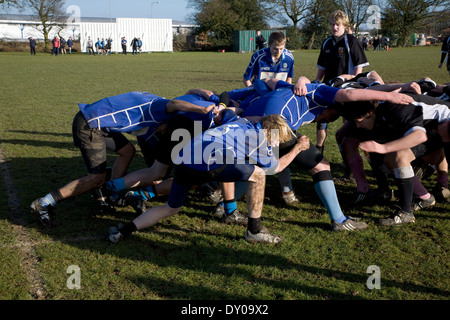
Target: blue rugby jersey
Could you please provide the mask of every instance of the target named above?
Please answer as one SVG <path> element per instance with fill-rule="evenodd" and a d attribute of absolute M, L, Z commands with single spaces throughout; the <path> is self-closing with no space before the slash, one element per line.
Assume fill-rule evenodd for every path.
<path fill-rule="evenodd" d="M 114 131 L 130 133 L 145 128 L 155 128 L 165 121 L 177 114 L 182 114 L 193 120 L 203 121 L 204 127 L 209 128 L 213 123 L 213 119 L 214 115 L 212 110 L 207 114 L 203 114 L 192 112 L 167 113 L 166 108 L 167 104 L 170 100 L 162 98 L 153 94 L 146 92 L 130 92 L 115 96 L 105 98 L 89 105 L 85 104 L 79 104 L 79 107 L 91 128 L 103 129 L 106 131 Z M 205 108 L 214 103 L 206 100 L 200 95 L 186 95 L 175 98 L 174 100 L 182 100 Z"/>
<path fill-rule="evenodd" d="M 244 80 L 252 80 L 253 77 L 254 80 L 272 78 L 274 78 L 285 81 L 288 77 L 293 78 L 294 74 L 294 58 L 292 54 L 289 50 L 285 49 L 284 50 L 280 59 L 277 63 L 274 63 L 271 55 L 270 48 L 265 48 L 257 51 L 253 54 L 249 64 L 243 76 Z"/>
<path fill-rule="evenodd" d="M 91 128 L 96 128 L 108 131 L 114 131 L 131 133 L 131 132 L 140 130 L 144 128 L 155 128 L 165 121 L 177 113 L 166 113 L 167 102 L 171 101 L 147 92 L 142 92 L 134 91 L 114 96 L 105 98 L 91 104 L 79 104 L 80 109 Z"/>
<path fill-rule="evenodd" d="M 199 171 L 209 171 L 214 170 L 220 167 L 224 164 L 252 164 L 260 166 L 268 173 L 274 173 L 278 165 L 278 161 L 272 152 L 272 148 L 268 145 L 260 123 L 254 123 L 242 118 L 223 125 L 210 129 L 195 137 L 185 146 L 180 150 L 174 164 L 181 164 Z M 177 152 L 176 147 L 172 152 Z"/>
<path fill-rule="evenodd" d="M 232 100 L 236 101 L 240 103 L 250 97 L 260 96 L 261 93 L 257 91 L 262 91 L 257 89 L 257 87 L 253 86 L 249 87 L 247 87 L 228 91 L 231 100 Z M 209 101 L 213 102 L 218 105 L 220 101 L 220 97 L 216 95 L 213 94 L 209 99 Z M 263 82 L 259 80 L 258 80 L 258 82 Z"/>
<path fill-rule="evenodd" d="M 242 116 L 265 116 L 273 114 L 278 114 L 284 117 L 289 125 L 293 130 L 297 130 L 300 126 L 305 125 L 311 122 L 330 105 L 334 104 L 334 98 L 339 88 L 330 87 L 323 84 L 306 84 L 308 92 L 305 96 L 301 96 L 295 95 L 293 91 L 294 85 L 279 80 L 276 90 L 275 90 L 253 101 L 245 110 Z"/>
<path fill-rule="evenodd" d="M 211 110 L 208 114 L 203 114 L 192 112 L 187 112 L 181 111 L 177 113 L 183 115 L 189 118 L 194 121 L 201 121 L 203 129 L 208 129 L 214 125 L 214 118 L 215 114 Z M 184 95 L 176 98 L 173 100 L 180 100 L 184 101 L 189 102 L 198 106 L 202 106 L 206 108 L 207 107 L 212 104 L 218 104 L 218 102 L 212 101 L 213 99 L 206 100 L 202 95 L 198 94 L 191 94 L 189 95 Z"/>

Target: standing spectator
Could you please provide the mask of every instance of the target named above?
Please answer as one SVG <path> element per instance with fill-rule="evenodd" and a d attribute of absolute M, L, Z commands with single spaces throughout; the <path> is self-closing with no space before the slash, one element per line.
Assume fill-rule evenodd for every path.
<path fill-rule="evenodd" d="M 383 40 L 384 46 L 384 50 L 389 51 L 390 51 L 389 41 L 390 41 L 388 37 L 385 37 Z"/>
<path fill-rule="evenodd" d="M 138 52 L 141 53 L 142 51 L 142 42 L 141 38 L 138 38 Z"/>
<path fill-rule="evenodd" d="M 110 55 L 111 51 L 112 40 L 109 38 L 108 38 L 105 43 L 104 50 L 105 55 Z"/>
<path fill-rule="evenodd" d="M 66 48 L 65 50 L 66 41 L 63 36 L 62 38 L 61 36 L 60 41 L 60 50 L 61 54 L 66 54 Z"/>
<path fill-rule="evenodd" d="M 105 49 L 105 42 L 103 37 L 102 40 L 100 42 L 100 47 L 99 45 L 100 52 L 103 56 Z"/>
<path fill-rule="evenodd" d="M 267 43 L 266 39 L 262 36 L 260 29 L 256 30 L 256 35 L 257 33 L 256 40 L 256 51 L 260 50 L 261 49 L 266 48 L 267 44 Z"/>
<path fill-rule="evenodd" d="M 127 41 L 125 37 L 122 37 L 121 43 L 122 47 L 122 52 L 123 50 L 122 54 L 125 55 L 127 54 Z"/>
<path fill-rule="evenodd" d="M 132 55 L 136 54 L 137 56 L 138 40 L 135 36 L 135 39 L 134 37 L 131 43 L 132 51 Z"/>
<path fill-rule="evenodd" d="M 59 54 L 60 45 L 60 41 L 58 37 L 56 35 L 52 41 L 53 48 L 52 53 L 51 55 L 55 54 L 55 56 L 58 56 Z"/>
<path fill-rule="evenodd" d="M 368 51 L 368 45 L 369 41 L 367 37 L 367 35 L 364 35 L 362 42 L 363 51 Z"/>
<path fill-rule="evenodd" d="M 31 55 L 36 55 L 36 40 L 32 37 L 30 37 L 29 40 L 30 47 L 30 51 Z"/>
<path fill-rule="evenodd" d="M 441 58 L 440 62 L 438 66 L 439 70 L 441 68 L 444 62 L 447 55 L 448 53 L 447 62 L 447 69 L 450 76 L 450 35 L 446 35 L 448 36 L 444 39 L 441 50 Z"/>
<path fill-rule="evenodd" d="M 373 51 L 376 51 L 378 47 L 379 43 L 379 41 L 378 37 L 375 37 L 373 41 Z"/>
<path fill-rule="evenodd" d="M 88 36 L 87 46 L 89 54 L 90 55 L 95 55 L 95 53 L 93 47 L 94 47 L 93 40 L 89 37 Z"/>
<path fill-rule="evenodd" d="M 379 40 L 378 38 L 379 42 L 378 49 L 379 51 L 383 51 L 383 47 L 382 49 L 383 44 L 383 40 L 382 35 L 379 35 Z"/>
<path fill-rule="evenodd" d="M 97 55 L 101 54 L 100 53 L 100 43 L 101 43 L 99 38 L 98 38 L 96 43 L 95 44 Z"/>
<path fill-rule="evenodd" d="M 110 38 L 108 38 L 107 42 L 108 48 L 108 52 L 106 52 L 110 55 L 111 54 L 112 46 L 112 39 Z"/>
<path fill-rule="evenodd" d="M 69 49 L 69 54 L 73 53 L 72 52 L 73 42 L 72 37 L 68 37 L 70 38 L 67 40 L 67 45 Z"/>

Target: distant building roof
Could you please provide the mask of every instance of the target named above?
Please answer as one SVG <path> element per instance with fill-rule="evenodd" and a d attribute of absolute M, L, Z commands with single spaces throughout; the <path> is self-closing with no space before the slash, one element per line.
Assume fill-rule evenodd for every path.
<path fill-rule="evenodd" d="M 0 20 L 9 21 L 33 21 L 40 22 L 39 16 L 35 15 L 10 14 L 0 14 Z M 87 22 L 110 23 L 114 23 L 116 22 L 116 18 L 93 17 L 81 17 L 79 22 Z M 172 24 L 178 26 L 194 26 L 192 23 L 184 22 L 185 21 L 172 20 Z"/>

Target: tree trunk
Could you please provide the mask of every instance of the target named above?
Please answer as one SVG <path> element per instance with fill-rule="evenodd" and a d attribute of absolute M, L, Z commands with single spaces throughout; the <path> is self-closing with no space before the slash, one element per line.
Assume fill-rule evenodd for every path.
<path fill-rule="evenodd" d="M 308 47 L 309 50 L 311 50 L 314 43 L 315 37 L 316 32 L 313 32 L 310 39 Z"/>
<path fill-rule="evenodd" d="M 43 32 L 42 30 L 44 37 L 44 51 L 47 52 L 48 52 L 48 32 L 46 28 L 44 26 Z"/>

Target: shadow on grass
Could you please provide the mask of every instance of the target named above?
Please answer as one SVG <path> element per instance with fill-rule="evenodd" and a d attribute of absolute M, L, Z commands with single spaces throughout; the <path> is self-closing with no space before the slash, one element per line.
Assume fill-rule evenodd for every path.
<path fill-rule="evenodd" d="M 180 281 L 177 277 L 164 279 L 149 275 L 132 277 L 128 279 L 138 285 L 145 285 L 152 291 L 170 299 L 233 299 L 244 300 L 262 299 L 257 288 L 252 288 L 253 285 L 266 286 L 274 289 L 273 296 L 264 298 L 275 299 L 284 299 L 283 294 L 278 292 L 294 291 L 326 299 L 362 299 L 362 298 L 328 288 L 306 285 L 300 281 L 273 279 L 265 274 L 260 275 L 254 271 L 262 268 L 275 268 L 281 272 L 298 272 L 350 282 L 360 285 L 366 283 L 367 276 L 342 271 L 311 266 L 295 263 L 281 255 L 255 252 L 251 250 L 240 249 L 223 246 L 209 246 L 201 245 L 203 239 L 199 238 L 199 246 L 196 242 L 195 236 L 191 236 L 191 241 L 181 246 L 146 241 L 145 245 L 152 249 L 152 256 L 146 257 L 148 261 L 161 267 L 177 267 L 188 273 L 197 272 L 208 274 L 216 274 L 231 279 L 237 276 L 246 280 L 244 286 L 248 285 L 248 294 L 228 294 L 226 290 L 206 288 L 200 285 L 190 284 L 182 276 Z M 405 290 L 433 294 L 448 298 L 448 292 L 439 289 L 426 287 L 414 284 L 383 279 L 383 286 L 401 288 Z M 137 258 L 130 255 L 130 259 Z"/>
<path fill-rule="evenodd" d="M 211 274 L 230 279 L 236 276 L 258 285 L 274 288 L 269 295 L 274 294 L 268 299 L 284 299 L 283 292 L 300 292 L 308 296 L 322 297 L 326 299 L 360 299 L 362 298 L 328 288 L 302 284 L 301 281 L 278 279 L 267 276 L 267 270 L 261 278 L 254 270 L 274 268 L 282 273 L 297 272 L 304 272 L 333 279 L 339 274 L 339 280 L 361 285 L 366 282 L 368 276 L 296 263 L 281 254 L 267 253 L 262 250 L 257 253 L 257 246 L 249 245 L 248 249 L 240 247 L 242 243 L 232 246 L 224 246 L 215 243 L 217 237 L 230 241 L 243 241 L 244 226 L 238 236 L 225 227 L 218 232 L 207 230 L 200 226 L 192 230 L 188 226 L 181 228 L 175 224 L 165 224 L 149 230 L 162 236 L 163 241 L 155 241 L 136 236 L 116 245 L 111 245 L 100 239 L 98 230 L 106 230 L 114 221 L 131 221 L 137 214 L 120 211 L 115 215 L 99 215 L 94 207 L 95 201 L 86 194 L 79 197 L 63 201 L 57 209 L 57 214 L 64 224 L 54 229 L 43 230 L 34 217 L 25 217 L 22 226 L 29 228 L 35 228 L 41 233 L 48 235 L 55 241 L 59 241 L 83 250 L 96 251 L 106 256 L 113 252 L 115 256 L 132 261 L 144 261 L 162 268 L 175 267 L 188 273 Z M 15 182 L 22 200 L 24 216 L 29 210 L 28 205 L 31 201 L 84 174 L 85 170 L 81 159 L 66 159 L 55 161 L 55 165 L 49 168 L 47 159 L 14 160 L 9 164 L 13 172 L 19 170 L 20 174 Z M 129 276 L 125 278 L 139 286 L 145 286 L 162 297 L 173 299 L 233 299 L 244 300 L 262 298 L 251 285 L 247 293 L 229 293 L 229 289 L 209 287 L 199 284 L 191 283 L 183 277 L 170 279 L 150 274 L 139 276 Z M 411 283 L 383 280 L 384 285 L 411 291 L 448 297 L 448 292 L 435 288 L 430 288 Z M 186 213 L 189 218 L 199 218 L 207 222 L 211 216 L 196 212 L 209 210 L 210 206 L 206 204 L 190 202 L 195 211 Z M 329 226 L 325 223 L 288 221 L 292 224 L 312 228 L 325 228 Z M 310 187 L 307 193 L 314 194 L 312 183 Z M 81 240 L 74 241 L 69 238 L 78 236 Z M 12 216 L 8 220 L 18 223 Z M 183 234 L 171 231 L 181 230 Z"/>
<path fill-rule="evenodd" d="M 4 144 L 7 144 L 32 147 L 48 147 L 52 148 L 56 150 L 76 150 L 72 141 L 71 143 L 66 142 L 46 141 L 28 139 L 30 140 L 10 139 L 6 139 L 2 140 Z"/>
<path fill-rule="evenodd" d="M 17 130 L 7 130 L 10 132 L 24 134 L 36 135 L 43 136 L 48 136 L 53 137 L 58 136 L 71 138 L 72 140 L 72 134 L 70 133 L 59 133 L 51 132 L 35 131 Z"/>
<path fill-rule="evenodd" d="M 221 289 L 206 288 L 200 285 L 196 285 L 185 279 L 156 277 L 152 275 L 130 277 L 129 280 L 138 285 L 145 285 L 151 291 L 170 299 L 191 299 L 240 300 L 281 299 L 285 298 L 282 292 L 291 291 L 297 291 L 309 295 L 337 299 L 361 299 L 350 294 L 346 294 L 332 289 L 303 285 L 300 281 L 272 279 L 265 274 L 258 274 L 255 270 L 275 268 L 282 272 L 288 272 L 292 270 L 310 273 L 315 275 L 320 274 L 327 277 L 333 277 L 336 271 L 312 267 L 293 263 L 280 255 L 254 252 L 249 250 L 214 246 L 199 246 L 189 243 L 181 247 L 175 246 L 170 246 L 166 243 L 164 247 L 164 252 L 160 252 L 159 244 L 151 244 L 154 252 L 149 259 L 151 263 L 164 267 L 171 267 L 182 268 L 186 273 L 196 272 L 211 274 L 215 274 L 226 279 L 239 278 L 236 285 L 243 286 L 238 291 L 244 291 L 249 293 L 228 293 L 229 289 L 225 288 Z M 341 277 L 352 282 L 365 283 L 366 279 L 352 274 L 348 274 Z M 272 288 L 269 298 L 259 293 L 261 286 Z M 166 256 L 170 251 L 170 257 Z M 214 284 L 210 287 L 219 286 Z"/>

